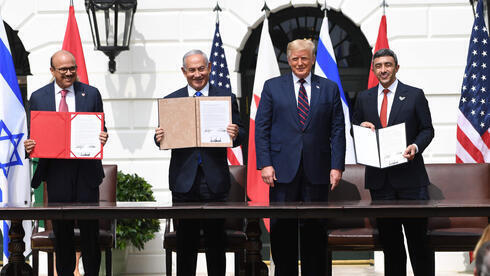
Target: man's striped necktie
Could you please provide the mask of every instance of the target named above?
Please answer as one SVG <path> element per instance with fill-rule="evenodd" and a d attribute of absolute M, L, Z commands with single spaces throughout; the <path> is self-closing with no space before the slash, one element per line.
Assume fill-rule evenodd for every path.
<path fill-rule="evenodd" d="M 309 114 L 309 109 L 308 96 L 306 92 L 306 90 L 303 84 L 306 82 L 303 78 L 298 81 L 300 82 L 300 86 L 298 96 L 298 102 L 297 106 L 298 112 L 298 116 L 299 120 L 302 130 L 304 130 L 306 121 L 307 121 Z"/>

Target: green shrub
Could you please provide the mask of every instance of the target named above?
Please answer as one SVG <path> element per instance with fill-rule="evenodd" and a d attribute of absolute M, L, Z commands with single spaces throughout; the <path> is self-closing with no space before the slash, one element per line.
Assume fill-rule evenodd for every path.
<path fill-rule="evenodd" d="M 117 221 L 116 234 L 116 248 L 125 249 L 129 243 L 136 247 L 139 251 L 144 249 L 144 244 L 155 237 L 155 233 L 160 230 L 159 219 L 153 219 L 143 218 L 141 219 L 122 219 Z M 123 173 L 119 171 L 117 175 L 117 201 L 133 202 L 142 201 L 155 201 L 151 188 L 152 186 L 136 174 L 132 175 Z"/>

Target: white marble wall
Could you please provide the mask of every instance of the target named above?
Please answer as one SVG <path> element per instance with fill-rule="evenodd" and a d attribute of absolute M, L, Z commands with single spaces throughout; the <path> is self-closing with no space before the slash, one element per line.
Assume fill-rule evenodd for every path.
<path fill-rule="evenodd" d="M 215 15 L 212 10 L 216 4 L 215 0 L 193 0 L 171 1 L 140 0 L 135 15 L 130 50 L 123 52 L 116 58 L 117 72 L 111 75 L 107 69 L 108 58 L 102 53 L 94 50 L 87 16 L 83 0 L 75 0 L 74 4 L 88 71 L 90 84 L 99 88 L 103 97 L 110 142 L 105 147 L 104 163 L 116 163 L 125 173 L 137 173 L 151 183 L 158 202 L 170 202 L 167 177 L 170 151 L 158 151 L 153 142 L 153 133 L 157 123 L 156 98 L 161 97 L 185 85 L 185 81 L 180 71 L 181 57 L 188 49 L 197 48 L 209 52 L 214 31 Z M 436 131 L 435 138 L 424 154 L 427 162 L 454 162 L 456 135 L 456 114 L 473 16 L 468 0 L 388 0 L 387 16 L 389 46 L 398 54 L 401 67 L 398 76 L 401 81 L 424 89 L 428 98 Z M 19 36 L 30 53 L 29 57 L 32 75 L 28 77 L 28 92 L 32 92 L 50 80 L 49 57 L 56 50 L 61 48 L 67 21 L 69 0 L 0 0 L 0 12 L 3 19 L 19 32 Z M 262 22 L 262 0 L 219 0 L 223 11 L 220 16 L 222 37 L 231 74 L 231 82 L 235 92 L 240 96 L 238 64 L 241 58 L 239 54 L 252 30 Z M 328 0 L 328 7 L 341 11 L 361 28 L 371 45 L 375 43 L 382 11 L 379 7 L 381 0 Z M 146 258 L 138 259 L 138 273 L 162 273 L 163 254 L 160 235 L 156 244 L 152 245 L 143 253 Z M 316 6 L 316 0 L 268 0 L 267 4 L 273 12 L 292 6 Z"/>

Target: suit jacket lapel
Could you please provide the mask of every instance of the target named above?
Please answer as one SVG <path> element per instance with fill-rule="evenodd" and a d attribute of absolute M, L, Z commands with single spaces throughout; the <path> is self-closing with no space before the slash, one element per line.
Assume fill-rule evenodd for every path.
<path fill-rule="evenodd" d="M 209 85 L 209 91 L 208 96 L 216 96 L 217 92 L 217 90 L 213 87 L 215 86 Z"/>
<path fill-rule="evenodd" d="M 184 87 L 178 90 L 171 96 L 172 98 L 179 97 L 189 97 L 189 95 L 187 86 Z"/>
<path fill-rule="evenodd" d="M 46 90 L 46 93 L 48 93 L 45 98 L 47 99 L 48 103 L 48 110 L 56 111 L 56 104 L 54 86 L 55 88 L 54 82 L 52 82 L 49 88 L 49 89 Z"/>
<path fill-rule="evenodd" d="M 377 116 L 375 116 L 376 120 L 377 121 L 371 122 L 375 125 L 376 129 L 381 128 L 382 128 L 380 119 L 378 111 L 378 86 L 376 86 L 367 91 L 368 95 L 368 99 L 367 106 L 370 110 L 366 113 L 371 114 L 377 114 Z"/>
<path fill-rule="evenodd" d="M 285 97 L 284 98 L 286 101 L 287 105 L 289 105 L 290 114 L 292 118 L 292 121 L 296 123 L 295 124 L 298 129 L 300 129 L 300 125 L 298 117 L 297 104 L 297 102 L 295 96 L 295 88 L 293 82 L 292 73 L 290 73 L 285 75 L 285 79 L 283 83 L 284 87 L 283 91 L 279 92 L 282 93 L 286 93 Z"/>
<path fill-rule="evenodd" d="M 75 96 L 75 112 L 82 112 L 86 110 L 86 106 L 85 97 L 86 99 L 85 93 L 78 82 L 76 82 L 73 84 Z"/>
<path fill-rule="evenodd" d="M 312 115 L 313 115 L 318 104 L 320 93 L 320 87 L 318 79 L 313 73 L 311 77 L 311 82 L 310 86 L 311 90 L 311 98 L 309 101 L 309 110 L 310 108 L 309 115 L 305 123 L 305 129 L 307 128 L 310 121 L 311 121 Z"/>
<path fill-rule="evenodd" d="M 393 125 L 398 114 L 403 105 L 404 101 L 406 101 L 407 95 L 407 91 L 405 85 L 400 82 L 399 82 L 394 97 L 390 113 L 388 120 L 388 126 Z"/>

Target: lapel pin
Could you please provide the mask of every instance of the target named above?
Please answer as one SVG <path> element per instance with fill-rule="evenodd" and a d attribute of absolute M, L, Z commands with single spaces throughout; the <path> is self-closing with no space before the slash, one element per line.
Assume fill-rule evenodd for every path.
<path fill-rule="evenodd" d="M 407 97 L 403 97 L 401 96 L 399 97 L 400 101 L 402 101 Z"/>

